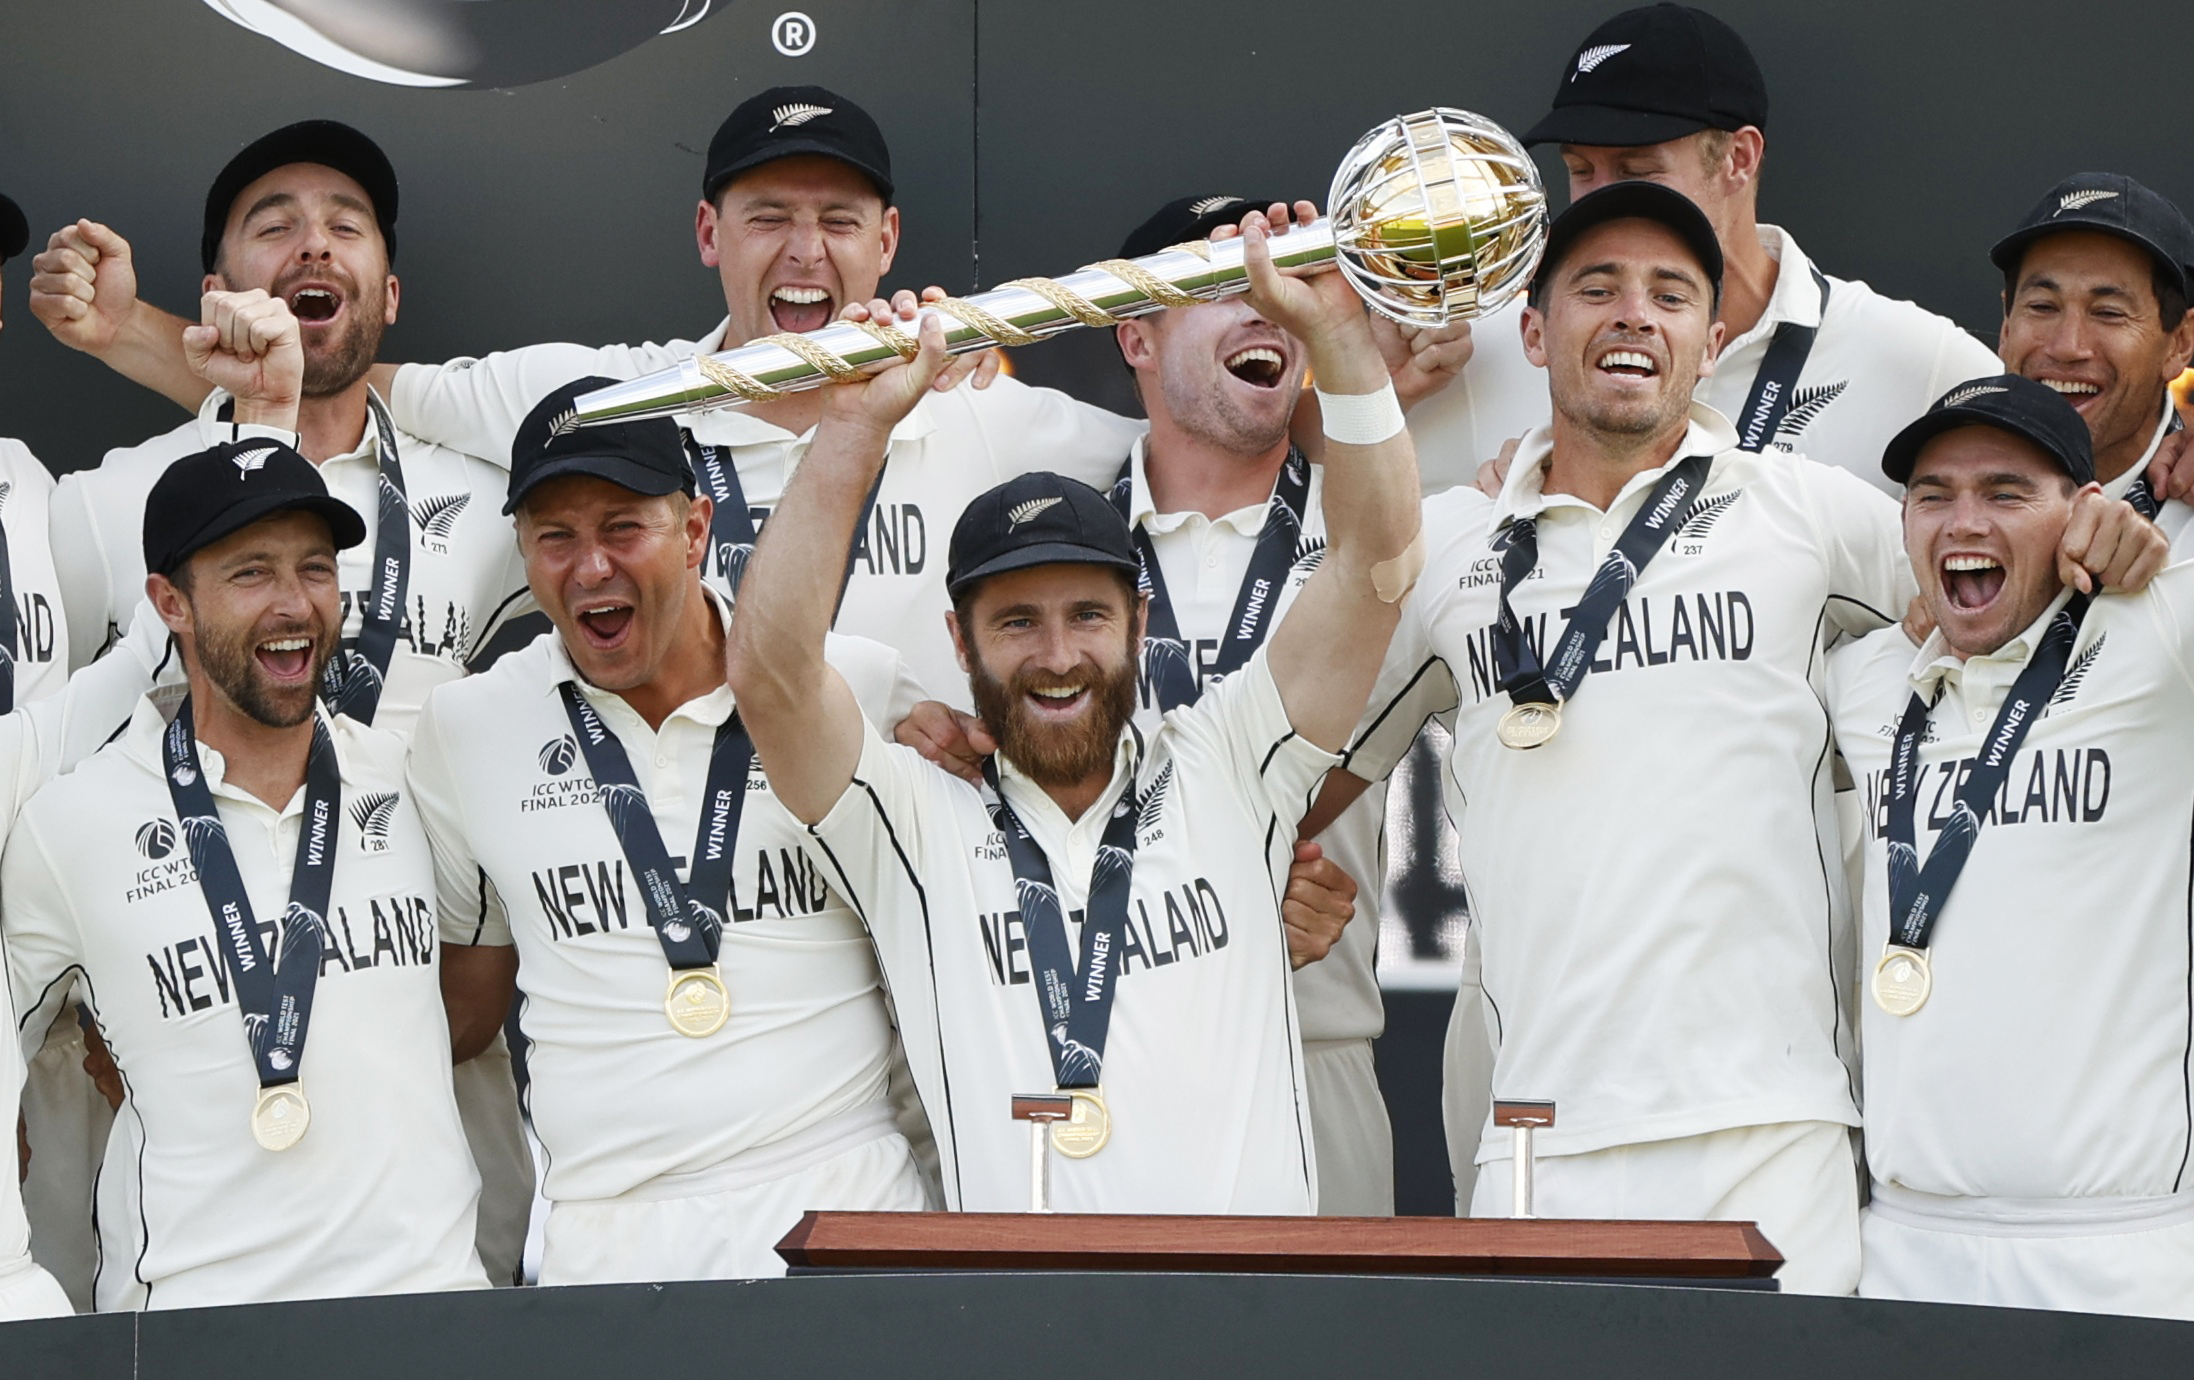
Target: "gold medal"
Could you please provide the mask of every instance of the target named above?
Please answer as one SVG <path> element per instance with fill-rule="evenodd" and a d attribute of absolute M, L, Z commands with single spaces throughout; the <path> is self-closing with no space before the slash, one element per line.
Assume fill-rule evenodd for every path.
<path fill-rule="evenodd" d="M 1556 736 L 1561 726 L 1561 706 L 1557 703 L 1524 703 L 1514 705 L 1501 716 L 1497 726 L 1497 737 L 1503 746 L 1517 750 L 1530 750 L 1544 745 Z"/>
<path fill-rule="evenodd" d="M 1876 1003 L 1889 1015 L 1903 1017 L 1917 1012 L 1928 1001 L 1932 985 L 1931 968 L 1927 951 L 1891 944 L 1886 947 L 1873 973 L 1870 986 Z"/>
<path fill-rule="evenodd" d="M 1069 1158 L 1086 1159 L 1100 1152 L 1108 1142 L 1111 1129 L 1109 1111 L 1098 1089 L 1067 1089 L 1073 1100 L 1072 1112 L 1067 1120 L 1052 1123 L 1050 1132 L 1052 1147 Z"/>
<path fill-rule="evenodd" d="M 303 1138 L 310 1123 L 309 1106 L 298 1083 L 260 1088 L 251 1121 L 254 1138 L 265 1150 L 279 1152 L 291 1148 Z"/>
<path fill-rule="evenodd" d="M 728 1018 L 728 994 L 716 966 L 673 971 L 670 976 L 664 1004 L 669 1023 L 680 1034 L 694 1038 L 705 1038 L 722 1028 Z"/>

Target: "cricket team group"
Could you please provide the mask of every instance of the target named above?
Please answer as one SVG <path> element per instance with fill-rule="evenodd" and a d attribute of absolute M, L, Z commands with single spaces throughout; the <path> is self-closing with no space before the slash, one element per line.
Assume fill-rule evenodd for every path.
<path fill-rule="evenodd" d="M 1050 1207 L 1075 1213 L 1391 1214 L 1392 1138 L 1372 1059 L 1386 784 L 1431 722 L 1470 924 L 1442 1107 L 1462 1214 L 1507 1215 L 1513 1176 L 1494 1098 L 1554 1101 L 1537 1143 L 1535 1211 L 1549 1217 L 1754 1220 L 1782 1255 L 1785 1291 L 2194 1317 L 2194 549 L 2185 549 L 2194 466 L 2170 388 L 2194 357 L 2194 227 L 2168 199 L 2120 172 L 2040 173 L 2031 211 L 1980 245 L 2004 284 L 1995 349 L 1927 310 L 1832 275 L 1756 211 L 1769 93 L 1743 38 L 1709 13 L 1665 3 L 1616 15 L 1577 44 L 1526 143 L 1558 146 L 1570 185 L 1527 293 L 1474 323 L 1414 329 L 1369 312 L 1342 276 L 1274 266 L 1310 202 L 1200 194 L 1122 215 L 1120 257 L 1240 235 L 1250 290 L 1113 326 L 1147 421 L 1015 381 L 992 353 L 948 355 L 933 289 L 890 291 L 902 225 L 884 132 L 843 92 L 777 87 L 739 105 L 710 143 L 693 226 L 725 314 L 698 338 L 628 345 L 545 344 L 430 365 L 378 358 L 399 307 L 397 171 L 367 134 L 325 119 L 277 128 L 222 165 L 205 199 L 202 302 L 180 317 L 139 298 L 126 228 L 73 220 L 43 239 L 0 197 L 0 253 L 30 256 L 29 310 L 55 338 L 190 410 L 177 427 L 56 480 L 19 442 L 0 440 L 0 936 L 7 970 L 0 1098 L 20 1102 L 20 1172 L 0 1186 L 0 1318 L 513 1285 L 540 1194 L 539 1284 L 779 1275 L 774 1245 L 808 1209 L 1025 1211 L 1032 1135 L 1048 1136 Z M 901 344 L 901 361 L 866 378 L 675 417 L 579 425 L 587 394 L 710 353 L 844 319 Z"/>

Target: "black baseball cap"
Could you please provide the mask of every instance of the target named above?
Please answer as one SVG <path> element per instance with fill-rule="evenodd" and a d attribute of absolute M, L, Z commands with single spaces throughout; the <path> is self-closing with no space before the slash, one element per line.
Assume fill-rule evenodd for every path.
<path fill-rule="evenodd" d="M 546 396 L 528 415 L 514 437 L 504 515 L 514 512 L 529 491 L 552 478 L 574 474 L 592 475 L 647 497 L 697 491 L 678 425 L 667 417 L 594 426 L 575 425 L 577 397 L 617 382 L 607 377 L 589 376 L 572 381 Z"/>
<path fill-rule="evenodd" d="M 247 439 L 227 443 L 181 458 L 165 469 L 147 496 L 142 535 L 146 570 L 172 576 L 193 554 L 265 518 L 291 510 L 311 511 L 326 520 L 338 551 L 363 543 L 366 533 L 364 520 L 354 508 L 330 494 L 316 466 L 290 446 L 268 439 Z"/>
<path fill-rule="evenodd" d="M 1950 391 L 1890 440 L 1882 461 L 1883 472 L 1900 485 L 1908 482 L 1921 449 L 1934 438 L 1952 430 L 1975 425 L 1987 426 L 2024 438 L 2040 448 L 2079 485 L 2095 481 L 2089 428 L 2076 409 L 2060 395 L 2045 385 L 2014 373 L 1969 380 Z"/>
<path fill-rule="evenodd" d="M 21 253 L 28 243 L 29 233 L 27 221 L 20 207 L 6 195 L 0 193 L 0 263 L 10 259 Z"/>
<path fill-rule="evenodd" d="M 1217 227 L 1238 224 L 1248 212 L 1268 209 L 1277 199 L 1258 201 L 1227 195 L 1184 197 L 1166 204 L 1130 233 L 1120 248 L 1120 258 L 1134 259 L 1184 243 L 1206 239 Z"/>
<path fill-rule="evenodd" d="M 820 86 L 773 87 L 740 104 L 722 123 L 710 142 L 703 179 L 702 198 L 713 201 L 724 185 L 739 174 L 767 162 L 799 154 L 818 154 L 848 164 L 868 177 L 888 206 L 895 196 L 888 148 L 878 125 L 866 111 L 846 98 Z"/>
<path fill-rule="evenodd" d="M 2149 253 L 2166 276 L 2186 295 L 2194 298 L 2194 227 L 2172 202 L 2128 175 L 2085 171 L 2062 180 L 2031 208 L 2016 230 L 1997 242 L 1990 252 L 1991 261 L 2006 275 L 2016 273 L 2026 248 L 2036 240 L 2067 230 L 2097 231 L 2128 240 Z"/>
<path fill-rule="evenodd" d="M 326 166 L 353 178 L 367 193 L 390 260 L 394 262 L 399 194 L 394 168 L 376 142 L 352 127 L 332 120 L 307 120 L 283 127 L 257 139 L 234 156 L 215 178 L 206 199 L 201 249 L 203 271 L 213 272 L 226 222 L 236 197 L 250 184 L 274 169 L 299 162 Z"/>
<path fill-rule="evenodd" d="M 1580 44 L 1563 73 L 1550 113 L 1525 133 L 1525 144 L 1558 143 L 1633 148 L 1665 142 L 1705 129 L 1735 130 L 1746 126 L 1765 127 L 1768 111 L 1767 84 L 1745 41 L 1725 22 L 1701 9 L 1665 3 L 1624 11 L 1599 26 Z"/>
<path fill-rule="evenodd" d="M 1574 201 L 1550 226 L 1544 253 L 1534 274 L 1533 285 L 1554 272 L 1575 242 L 1587 231 L 1611 221 L 1633 218 L 1649 219 L 1670 228 L 1686 244 L 1708 274 L 1718 304 L 1724 269 L 1723 254 L 1713 227 L 1695 203 L 1681 193 L 1658 183 L 1635 180 L 1607 184 Z"/>
<path fill-rule="evenodd" d="M 1049 472 L 1025 473 L 980 495 L 963 510 L 951 536 L 947 576 L 948 593 L 957 600 L 970 586 L 989 576 L 1044 564 L 1089 564 L 1109 566 L 1135 575 L 1140 568 L 1127 522 L 1105 496 L 1082 482 Z"/>

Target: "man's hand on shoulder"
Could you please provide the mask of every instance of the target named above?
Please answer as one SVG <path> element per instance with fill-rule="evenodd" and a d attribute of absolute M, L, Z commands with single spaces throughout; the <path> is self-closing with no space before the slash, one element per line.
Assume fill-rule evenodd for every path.
<path fill-rule="evenodd" d="M 982 761 L 997 751 L 997 743 L 981 719 L 936 701 L 922 701 L 893 729 L 896 743 L 912 748 L 925 759 L 972 784 L 982 784 Z"/>
<path fill-rule="evenodd" d="M 184 355 L 193 373 L 232 394 L 236 400 L 235 422 L 295 429 L 302 385 L 303 357 L 299 325 L 286 303 L 259 290 L 243 292 L 207 292 L 201 302 L 201 324 L 183 332 Z"/>

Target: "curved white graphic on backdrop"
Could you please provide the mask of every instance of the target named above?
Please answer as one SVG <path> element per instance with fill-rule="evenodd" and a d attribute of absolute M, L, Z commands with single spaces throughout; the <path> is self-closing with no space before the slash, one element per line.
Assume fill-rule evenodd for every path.
<path fill-rule="evenodd" d="M 626 52 L 653 37 L 687 29 L 726 7 L 728 0 L 404 0 L 204 0 L 216 13 L 325 67 L 374 81 L 414 87 L 490 87 L 522 85 L 577 73 Z"/>

